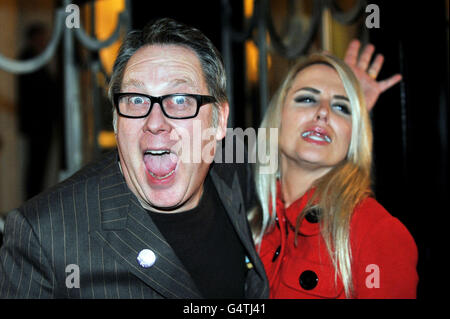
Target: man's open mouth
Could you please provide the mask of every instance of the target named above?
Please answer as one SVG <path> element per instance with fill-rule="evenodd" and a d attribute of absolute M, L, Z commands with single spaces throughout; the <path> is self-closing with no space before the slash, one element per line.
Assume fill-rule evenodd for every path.
<path fill-rule="evenodd" d="M 168 149 L 160 149 L 156 150 L 149 149 L 144 152 L 144 160 L 145 166 L 149 174 L 153 177 L 159 180 L 165 179 L 169 177 L 176 171 L 178 159 L 177 155 Z"/>

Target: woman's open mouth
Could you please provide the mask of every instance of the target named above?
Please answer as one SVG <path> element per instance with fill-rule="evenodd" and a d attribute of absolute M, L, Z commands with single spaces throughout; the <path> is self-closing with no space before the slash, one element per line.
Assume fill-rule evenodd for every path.
<path fill-rule="evenodd" d="M 332 140 L 329 136 L 325 134 L 314 130 L 309 130 L 311 131 L 306 131 L 301 134 L 301 136 L 305 139 L 313 141 L 313 142 L 326 143 L 330 144 L 332 141 Z"/>

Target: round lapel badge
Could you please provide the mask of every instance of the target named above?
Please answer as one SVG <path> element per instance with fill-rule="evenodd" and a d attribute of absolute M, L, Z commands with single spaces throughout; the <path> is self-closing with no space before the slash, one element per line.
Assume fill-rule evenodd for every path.
<path fill-rule="evenodd" d="M 138 254 L 137 259 L 137 260 L 140 266 L 144 268 L 147 268 L 152 267 L 156 260 L 156 256 L 154 252 L 152 250 L 148 249 L 144 249 Z"/>

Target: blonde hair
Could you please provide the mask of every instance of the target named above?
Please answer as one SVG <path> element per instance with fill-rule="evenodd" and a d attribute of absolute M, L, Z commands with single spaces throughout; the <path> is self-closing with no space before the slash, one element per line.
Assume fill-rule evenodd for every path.
<path fill-rule="evenodd" d="M 296 236 L 299 227 L 308 210 L 313 206 L 321 209 L 320 219 L 321 231 L 336 273 L 335 281 L 338 275 L 342 280 L 346 296 L 351 298 L 353 291 L 351 265 L 351 254 L 349 234 L 351 217 L 354 209 L 363 198 L 371 194 L 371 190 L 372 130 L 362 91 L 356 78 L 351 70 L 345 63 L 333 56 L 324 54 L 314 54 L 306 59 L 299 62 L 292 67 L 285 80 L 271 101 L 267 111 L 261 124 L 261 128 L 280 128 L 281 120 L 281 112 L 287 94 L 298 73 L 305 68 L 314 64 L 325 64 L 333 68 L 338 74 L 341 79 L 351 105 L 352 134 L 348 151 L 346 158 L 324 176 L 314 182 L 312 186 L 315 191 L 305 208 L 298 216 L 296 223 Z M 255 178 L 257 192 L 261 206 L 248 213 L 257 246 L 261 243 L 263 235 L 271 230 L 274 224 L 276 207 L 276 185 L 281 173 L 280 167 L 272 174 L 258 174 L 261 164 L 257 162 Z M 268 142 L 265 150 L 269 152 L 271 146 Z M 270 141 L 270 135 L 266 140 Z"/>

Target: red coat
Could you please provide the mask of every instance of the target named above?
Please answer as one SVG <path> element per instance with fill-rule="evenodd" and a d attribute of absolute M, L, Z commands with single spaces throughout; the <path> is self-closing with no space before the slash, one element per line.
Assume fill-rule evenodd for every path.
<path fill-rule="evenodd" d="M 416 269 L 418 254 L 414 240 L 404 225 L 397 219 L 392 216 L 373 198 L 367 198 L 356 208 L 351 220 L 350 231 L 350 241 L 352 256 L 352 268 L 353 284 L 355 293 L 354 298 L 415 298 L 418 279 Z M 300 299 L 319 298 L 345 298 L 344 289 L 339 277 L 335 286 L 335 272 L 324 241 L 320 235 L 319 224 L 310 218 L 305 218 L 300 226 L 297 247 L 294 246 L 294 232 L 286 223 L 286 217 L 295 227 L 297 216 L 306 204 L 307 199 L 304 195 L 285 210 L 281 200 L 277 199 L 277 214 L 280 227 L 275 226 L 271 232 L 265 235 L 261 246 L 260 255 L 265 267 L 269 280 L 271 298 L 296 298 Z M 278 248 L 278 257 L 274 258 Z M 288 233 L 286 239 L 286 228 Z"/>

